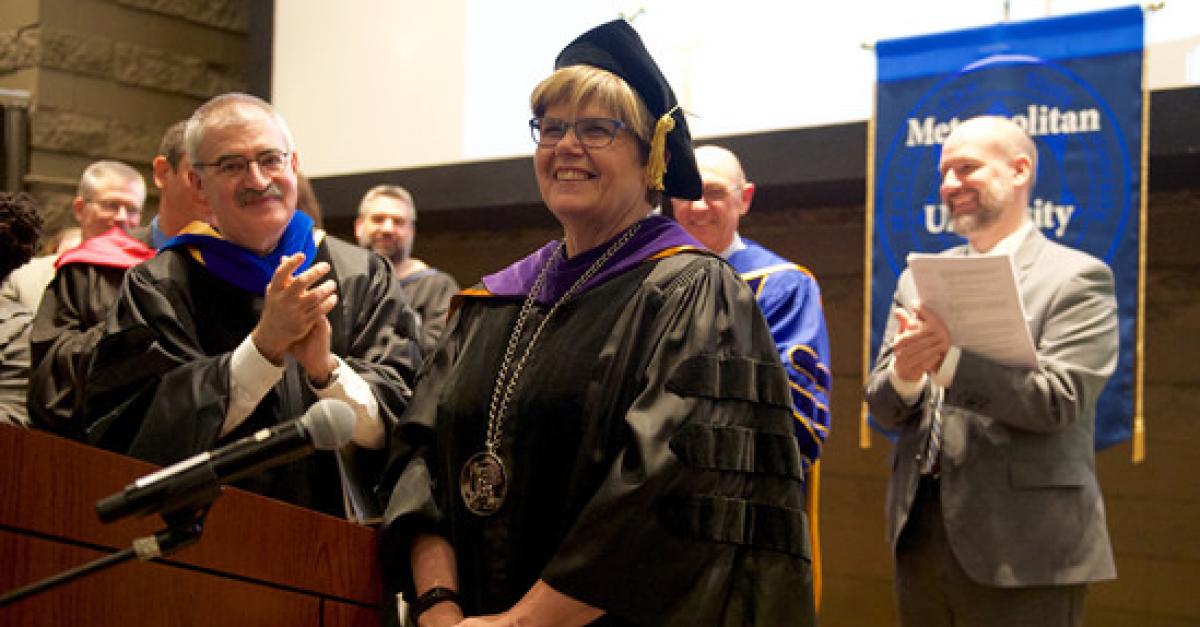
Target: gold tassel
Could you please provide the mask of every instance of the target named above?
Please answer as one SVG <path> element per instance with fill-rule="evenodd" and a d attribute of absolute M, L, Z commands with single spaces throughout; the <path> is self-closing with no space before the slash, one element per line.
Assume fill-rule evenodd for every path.
<path fill-rule="evenodd" d="M 659 118 L 656 123 L 650 149 L 649 162 L 647 169 L 647 181 L 649 188 L 658 191 L 664 190 L 663 180 L 667 167 L 665 151 L 666 136 L 675 128 L 676 123 L 672 115 L 680 107 L 677 105 Z"/>

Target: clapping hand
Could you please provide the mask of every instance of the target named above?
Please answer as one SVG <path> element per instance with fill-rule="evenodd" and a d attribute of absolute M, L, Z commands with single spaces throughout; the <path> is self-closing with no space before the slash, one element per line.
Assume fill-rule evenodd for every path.
<path fill-rule="evenodd" d="M 330 353 L 330 328 L 326 316 L 337 303 L 336 285 L 332 280 L 316 283 L 330 271 L 329 263 L 319 262 L 297 275 L 291 275 L 305 260 L 303 252 L 283 257 L 266 288 L 263 312 L 252 334 L 252 338 L 260 353 L 275 364 L 281 364 L 285 353 L 291 353 L 316 382 L 326 381 L 335 363 Z"/>
<path fill-rule="evenodd" d="M 895 373 L 903 380 L 910 381 L 918 380 L 925 374 L 931 375 L 939 369 L 951 345 L 949 331 L 938 317 L 933 312 L 919 304 L 911 311 L 898 307 L 894 311 L 899 327 L 892 343 Z"/>

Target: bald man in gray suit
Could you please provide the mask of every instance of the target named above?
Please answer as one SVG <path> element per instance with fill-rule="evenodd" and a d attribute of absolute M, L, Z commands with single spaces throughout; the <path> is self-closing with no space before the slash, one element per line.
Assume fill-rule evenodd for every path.
<path fill-rule="evenodd" d="M 944 255 L 1011 254 L 1038 358 L 1036 370 L 1003 365 L 955 346 L 943 322 L 919 303 L 909 270 L 901 275 L 881 350 L 867 384 L 866 397 L 875 420 L 898 433 L 888 497 L 888 537 L 894 548 L 898 610 L 903 626 L 1081 625 L 1087 583 L 1116 577 L 1101 495 L 1095 473 L 1093 439 L 1096 400 L 1117 362 L 1118 332 L 1113 279 L 1108 267 L 1095 258 L 1048 240 L 1029 220 L 1027 208 L 1036 173 L 1037 151 L 1033 141 L 1010 120 L 985 116 L 963 122 L 944 142 L 939 168 L 942 175 L 940 194 L 951 213 L 951 225 L 969 244 L 945 251 Z"/>

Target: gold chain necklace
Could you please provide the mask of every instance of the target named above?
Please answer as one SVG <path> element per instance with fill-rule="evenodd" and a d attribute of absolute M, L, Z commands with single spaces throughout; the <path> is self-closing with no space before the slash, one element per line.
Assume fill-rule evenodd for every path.
<path fill-rule="evenodd" d="M 506 410 L 526 362 L 543 330 L 555 312 L 621 248 L 630 240 L 640 227 L 640 221 L 628 228 L 570 287 L 553 305 L 534 331 L 520 358 L 512 365 L 522 331 L 543 286 L 550 267 L 558 257 L 564 245 L 561 241 L 542 268 L 520 310 L 498 372 L 489 407 L 487 431 L 483 450 L 472 456 L 463 466 L 460 473 L 460 489 L 466 508 L 478 516 L 489 516 L 498 511 L 505 501 L 508 485 L 508 470 L 497 453 L 501 440 Z M 510 365 L 513 372 L 509 377 Z"/>

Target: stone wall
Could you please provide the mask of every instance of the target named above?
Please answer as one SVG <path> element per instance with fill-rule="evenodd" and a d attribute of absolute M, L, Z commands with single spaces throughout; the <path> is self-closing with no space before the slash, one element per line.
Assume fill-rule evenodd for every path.
<path fill-rule="evenodd" d="M 24 187 L 40 200 L 50 231 L 72 223 L 69 205 L 83 168 L 101 158 L 120 159 L 142 170 L 151 194 L 146 219 L 155 211 L 157 200 L 149 166 L 165 128 L 188 115 L 206 99 L 221 92 L 246 89 L 247 0 L 6 0 L 0 12 L 0 88 L 29 91 L 29 168 Z"/>

